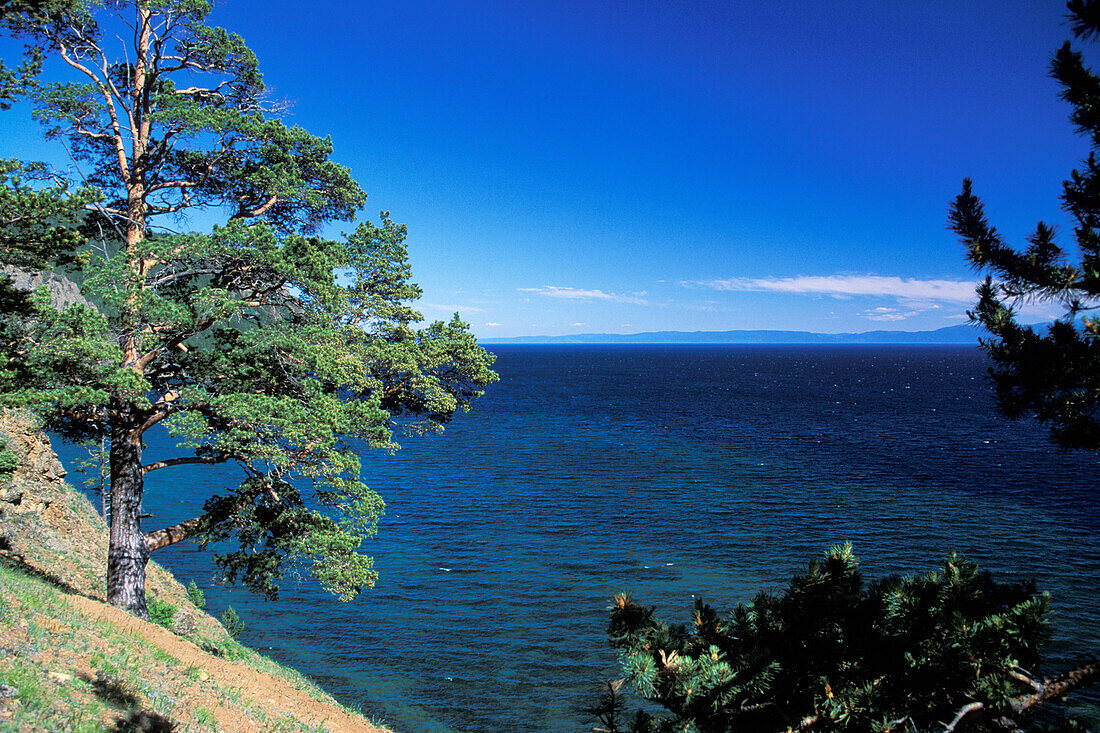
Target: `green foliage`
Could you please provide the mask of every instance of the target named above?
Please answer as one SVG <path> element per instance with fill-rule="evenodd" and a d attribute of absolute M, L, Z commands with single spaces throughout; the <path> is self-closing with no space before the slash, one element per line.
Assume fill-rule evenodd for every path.
<path fill-rule="evenodd" d="M 6 449 L 7 442 L 0 440 L 0 482 L 7 481 L 19 464 L 18 457 L 12 452 Z"/>
<path fill-rule="evenodd" d="M 205 609 L 206 605 L 206 600 L 204 592 L 199 588 L 194 580 L 191 580 L 187 588 L 187 593 L 191 602 L 200 610 Z"/>
<path fill-rule="evenodd" d="M 234 608 L 228 605 L 220 618 L 222 624 L 232 639 L 238 639 L 243 630 L 245 625 Z"/>
<path fill-rule="evenodd" d="M 1065 447 L 1100 451 L 1100 319 L 1088 314 L 1100 307 L 1100 163 L 1095 155 L 1100 148 L 1100 79 L 1083 64 L 1082 55 L 1067 42 L 1053 57 L 1050 74 L 1062 85 L 1062 98 L 1073 106 L 1071 121 L 1090 142 L 1090 155 L 1063 185 L 1062 203 L 1076 221 L 1074 232 L 1079 258 L 1074 262 L 1057 242 L 1055 228 L 1040 221 L 1023 250 L 1010 247 L 986 218 L 981 201 L 973 193 L 969 178 L 948 213 L 950 225 L 966 246 L 970 262 L 980 270 L 992 273 L 978 290 L 978 303 L 969 316 L 993 335 L 982 342 L 995 364 L 991 372 L 1000 409 L 1011 418 L 1030 415 L 1051 426 L 1054 441 Z M 1057 304 L 1065 313 L 1043 334 L 1017 321 L 1016 305 L 1036 301 Z M 1076 36 L 1087 40 L 1100 32 L 1100 4 L 1094 0 L 1073 0 L 1067 5 Z"/>
<path fill-rule="evenodd" d="M 1037 690 L 1028 670 L 1037 670 L 1048 633 L 1049 598 L 1030 585 L 999 584 L 969 561 L 951 554 L 937 571 L 921 576 L 892 576 L 865 584 L 850 545 L 836 547 L 792 580 L 780 596 L 764 591 L 726 616 L 698 600 L 689 625 L 669 625 L 625 595 L 616 597 L 609 628 L 610 642 L 619 652 L 627 683 L 645 698 L 669 711 L 661 717 L 640 711 L 630 718 L 621 707 L 618 683 L 611 683 L 595 713 L 609 731 L 734 731 L 885 731 L 905 728 L 922 731 L 945 727 L 967 704 L 978 703 L 966 716 L 967 730 L 998 730 L 1006 718 L 1022 724 L 1032 712 L 1021 700 Z"/>
<path fill-rule="evenodd" d="M 0 60 L 0 109 L 7 110 L 16 99 L 24 95 L 33 87 L 35 78 L 41 70 L 42 58 L 41 53 L 35 53 L 14 70 L 8 67 Z"/>
<path fill-rule="evenodd" d="M 149 621 L 166 628 L 171 628 L 173 620 L 179 609 L 170 603 L 154 598 L 148 603 Z"/>
<path fill-rule="evenodd" d="M 24 163 L 14 160 L 0 159 L 0 260 L 3 264 L 30 270 L 44 269 L 51 260 L 65 261 L 63 254 L 70 255 L 85 242 L 73 225 L 82 221 L 87 206 L 95 203 L 100 196 L 95 189 L 85 187 L 74 192 L 65 180 L 40 163 Z"/>

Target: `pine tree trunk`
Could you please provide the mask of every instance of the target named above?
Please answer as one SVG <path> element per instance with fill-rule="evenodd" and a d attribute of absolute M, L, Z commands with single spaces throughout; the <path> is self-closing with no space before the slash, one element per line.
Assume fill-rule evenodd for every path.
<path fill-rule="evenodd" d="M 140 513 L 143 489 L 143 474 L 141 468 L 142 448 L 141 435 L 131 406 L 119 408 L 119 415 L 112 428 L 110 455 L 110 473 L 111 520 L 107 575 L 107 594 L 108 602 L 142 619 L 148 618 L 145 595 L 145 573 L 149 554 L 140 525 Z"/>
<path fill-rule="evenodd" d="M 142 619 L 149 619 L 145 596 L 145 573 L 150 551 L 139 524 L 143 490 L 141 422 L 133 406 L 116 401 L 112 406 L 110 463 L 111 483 L 111 518 L 107 576 L 108 602 Z M 125 247 L 130 266 L 139 288 L 145 288 L 146 262 L 134 250 L 145 237 L 147 207 L 145 202 L 146 148 L 149 137 L 148 105 L 149 99 L 147 68 L 151 28 L 149 2 L 141 0 L 134 5 L 137 14 L 135 59 L 132 72 L 131 124 L 138 124 L 131 138 L 132 145 L 129 171 L 120 153 L 121 172 L 127 191 L 127 217 Z M 135 295 L 127 301 L 122 318 L 133 327 L 124 331 L 120 341 L 125 365 L 141 374 L 135 325 Z"/>

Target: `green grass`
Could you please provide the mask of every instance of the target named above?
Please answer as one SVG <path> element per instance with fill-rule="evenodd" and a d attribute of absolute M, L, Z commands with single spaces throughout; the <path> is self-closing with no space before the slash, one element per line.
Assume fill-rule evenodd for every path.
<path fill-rule="evenodd" d="M 38 670 L 26 661 L 16 661 L 11 667 L 0 668 L 0 683 L 15 690 L 13 697 L 26 709 L 32 711 L 43 709 L 48 705 L 49 701 L 45 693 L 44 682 L 44 674 L 39 675 Z"/>
<path fill-rule="evenodd" d="M 207 652 L 227 660 L 241 663 L 255 670 L 271 674 L 283 679 L 299 690 L 326 700 L 331 700 L 330 696 L 312 681 L 296 670 L 284 667 L 235 640 L 225 636 L 219 638 L 206 635 L 198 635 L 190 639 Z M 51 617 L 71 626 L 75 626 L 87 623 L 82 616 L 73 612 L 60 598 L 57 590 L 41 581 L 30 577 L 16 570 L 0 565 L 0 579 L 13 589 L 24 606 L 19 613 L 20 618 L 36 613 Z M 97 620 L 94 624 L 99 635 L 105 639 L 120 640 L 117 630 L 108 622 Z M 154 598 L 149 604 L 151 615 L 153 607 L 163 603 Z M 155 654 L 161 651 L 155 647 L 150 647 Z M 121 645 L 115 653 L 123 653 Z M 162 604 L 174 609 L 171 604 Z"/>
<path fill-rule="evenodd" d="M 109 709 L 104 702 L 88 694 L 91 690 L 89 683 L 76 677 L 64 678 L 49 674 L 32 656 L 5 661 L 0 667 L 0 684 L 14 689 L 14 705 L 8 706 L 13 714 L 4 722 L 14 730 L 24 728 L 35 730 L 63 730 L 75 733 L 88 733 L 109 730 L 98 717 Z"/>
<path fill-rule="evenodd" d="M 185 713 L 178 695 L 192 695 L 195 685 L 265 728 L 298 733 L 325 729 L 282 717 L 259 701 L 246 700 L 237 688 L 223 687 L 212 678 L 201 681 L 202 667 L 184 664 L 158 647 L 101 619 L 92 620 L 72 607 L 60 590 L 42 579 L 0 562 L 0 636 L 19 641 L 15 652 L 0 660 L 0 683 L 14 689 L 13 697 L 0 699 L 0 706 L 11 714 L 0 720 L 0 730 L 70 731 L 77 733 L 121 730 L 115 722 L 145 708 L 180 722 L 179 733 L 211 733 L 217 731 L 217 718 L 211 709 L 196 707 Z M 189 639 L 214 655 L 284 679 L 293 687 L 317 699 L 336 705 L 333 699 L 300 672 L 285 668 L 224 634 L 209 633 Z M 92 678 L 83 678 L 65 663 L 76 657 L 82 658 L 83 667 L 92 669 Z M 356 711 L 340 705 L 346 713 L 358 715 Z M 7 647 L 16 646 L 13 642 L 0 642 Z"/>
<path fill-rule="evenodd" d="M 214 730 L 216 729 L 216 720 L 213 714 L 208 710 L 201 707 L 197 707 L 194 712 L 197 725 Z"/>

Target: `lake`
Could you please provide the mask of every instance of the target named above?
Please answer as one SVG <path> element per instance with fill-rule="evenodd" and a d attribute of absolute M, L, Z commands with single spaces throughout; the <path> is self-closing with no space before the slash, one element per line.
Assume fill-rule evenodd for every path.
<path fill-rule="evenodd" d="M 209 556 L 188 543 L 153 555 L 184 583 L 193 578 L 202 586 L 216 615 L 230 602 L 248 625 L 241 640 L 309 675 L 346 704 L 383 719 L 397 731 L 590 731 L 583 710 L 598 698 L 600 681 L 617 676 L 616 659 L 605 641 L 606 609 L 613 594 L 626 590 L 673 621 L 686 621 L 696 595 L 720 607 L 746 601 L 760 588 L 775 588 L 833 544 L 851 540 L 868 576 L 930 570 L 952 549 L 968 556 L 1003 580 L 1033 578 L 1054 596 L 1056 635 L 1048 656 L 1055 663 L 1100 650 L 1100 543 L 1096 456 L 1059 452 L 1036 422 L 1009 422 L 995 413 L 984 354 L 971 347 L 827 346 L 493 346 L 502 380 L 441 435 L 405 438 L 398 454 L 364 453 L 363 480 L 385 498 L 388 507 L 377 538 L 366 545 L 380 573 L 378 585 L 347 605 L 318 592 L 307 578 L 288 579 L 282 598 L 273 604 L 218 584 Z M 231 468 L 220 466 L 162 470 L 148 476 L 145 509 L 155 514 L 147 529 L 191 516 L 217 487 L 235 484 Z M 150 436 L 149 460 L 163 455 L 163 436 Z M 68 465 L 79 449 L 57 445 Z M 1082 708 L 1100 722 L 1089 697 Z"/>

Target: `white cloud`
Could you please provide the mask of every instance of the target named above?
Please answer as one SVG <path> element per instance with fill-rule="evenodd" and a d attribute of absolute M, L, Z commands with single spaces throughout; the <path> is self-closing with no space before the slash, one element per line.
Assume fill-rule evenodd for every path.
<path fill-rule="evenodd" d="M 581 322 L 576 322 L 570 325 L 573 327 L 582 327 L 586 325 L 585 323 Z"/>
<path fill-rule="evenodd" d="M 968 303 L 976 300 L 975 291 L 977 283 L 973 281 L 941 280 L 924 280 L 891 276 L 878 276 L 834 275 L 830 276 L 804 276 L 780 278 L 733 278 L 681 283 L 686 286 L 701 286 L 726 291 L 774 292 L 794 294 L 827 295 L 843 298 L 858 296 L 878 296 L 912 300 L 962 302 Z"/>
<path fill-rule="evenodd" d="M 648 303 L 643 296 L 648 294 L 644 291 L 628 294 L 618 294 L 606 292 L 598 289 L 582 289 L 570 287 L 554 286 L 548 286 L 539 288 L 517 288 L 522 292 L 529 292 L 548 297 L 578 300 L 598 300 L 638 305 L 647 305 Z"/>
<path fill-rule="evenodd" d="M 863 311 L 860 315 L 868 320 L 886 322 L 901 321 L 919 314 L 919 311 L 911 311 L 903 312 L 896 308 L 884 307 L 879 307 Z"/>
<path fill-rule="evenodd" d="M 726 306 L 717 305 L 713 302 L 704 302 L 706 303 L 688 304 L 684 304 L 684 309 L 691 311 L 716 313 L 725 312 L 732 312 L 736 309 Z"/>
<path fill-rule="evenodd" d="M 419 303 L 418 306 L 425 309 L 452 313 L 456 312 L 473 313 L 482 313 L 486 312 L 484 308 L 474 307 L 475 306 L 455 305 L 438 304 L 428 303 Z"/>
<path fill-rule="evenodd" d="M 487 327 L 498 327 L 502 325 L 501 323 L 495 322 L 488 322 L 484 324 Z"/>
<path fill-rule="evenodd" d="M 943 305 L 936 303 L 926 300 L 915 300 L 904 298 L 899 298 L 899 304 L 907 308 L 922 311 L 943 309 Z M 976 296 L 973 300 L 976 301 Z"/>

